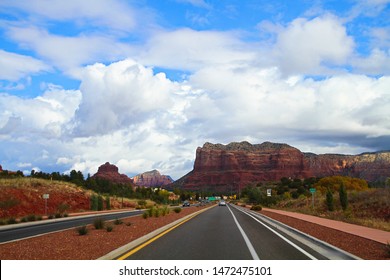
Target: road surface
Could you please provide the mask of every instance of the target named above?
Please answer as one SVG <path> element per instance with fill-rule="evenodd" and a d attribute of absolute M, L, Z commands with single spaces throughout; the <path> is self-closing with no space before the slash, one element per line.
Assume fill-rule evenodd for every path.
<path fill-rule="evenodd" d="M 246 260 L 256 259 L 279 260 L 295 260 L 326 259 L 328 258 L 312 248 L 298 241 L 292 239 L 285 234 L 266 224 L 260 219 L 239 207 L 228 204 L 227 206 L 217 206 L 200 214 L 183 224 L 160 237 L 141 249 L 136 248 L 119 257 L 121 259 L 152 260 L 233 260 L 237 259 Z"/>
<path fill-rule="evenodd" d="M 8 242 L 35 236 L 47 233 L 52 232 L 68 229 L 79 226 L 88 224 L 92 224 L 94 220 L 98 217 L 100 217 L 106 220 L 122 219 L 131 216 L 138 215 L 142 214 L 142 211 L 136 210 L 134 211 L 128 211 L 106 214 L 97 214 L 84 216 L 63 218 L 50 220 L 41 221 L 25 224 L 20 224 L 9 226 L 4 226 L 0 228 L 0 243 Z"/>

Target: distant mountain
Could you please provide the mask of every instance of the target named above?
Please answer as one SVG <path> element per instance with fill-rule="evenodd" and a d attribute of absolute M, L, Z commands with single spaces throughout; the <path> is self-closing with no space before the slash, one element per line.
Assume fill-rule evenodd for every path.
<path fill-rule="evenodd" d="M 390 176 L 390 152 L 387 151 L 354 155 L 328 154 L 319 155 L 311 153 L 304 153 L 290 145 L 284 144 L 267 142 L 253 145 L 247 142 L 235 142 L 227 145 L 206 143 L 202 147 L 198 147 L 196 151 L 196 157 L 193 170 L 189 173 L 172 184 L 173 187 L 196 190 L 204 189 L 215 191 L 237 190 L 250 183 L 266 181 L 278 181 L 283 177 L 297 178 L 322 177 L 336 175 L 340 175 L 361 178 L 370 182 L 383 181 Z"/>
<path fill-rule="evenodd" d="M 132 178 L 135 184 L 139 186 L 151 187 L 164 186 L 169 184 L 173 182 L 173 180 L 170 176 L 166 175 L 161 175 L 159 171 L 155 170 L 145 172 L 137 175 Z"/>

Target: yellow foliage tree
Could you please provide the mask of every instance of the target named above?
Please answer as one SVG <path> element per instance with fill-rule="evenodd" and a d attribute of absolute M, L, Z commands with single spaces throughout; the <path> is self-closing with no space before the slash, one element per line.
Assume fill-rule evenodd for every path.
<path fill-rule="evenodd" d="M 322 193 L 324 193 L 329 189 L 333 192 L 339 191 L 338 190 L 343 183 L 347 191 L 363 191 L 368 189 L 368 184 L 366 180 L 362 179 L 343 176 L 332 176 L 330 177 L 325 177 L 319 180 L 314 186 L 316 189 Z"/>

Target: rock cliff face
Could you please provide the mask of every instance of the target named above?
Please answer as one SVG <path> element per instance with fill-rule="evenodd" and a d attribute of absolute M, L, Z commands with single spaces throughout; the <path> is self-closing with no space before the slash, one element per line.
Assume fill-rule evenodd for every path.
<path fill-rule="evenodd" d="M 128 177 L 128 176 L 124 174 L 120 174 L 118 171 L 118 167 L 108 162 L 105 163 L 98 168 L 98 172 L 91 177 L 94 178 L 104 179 L 114 183 L 128 184 L 132 184 L 133 180 Z"/>
<path fill-rule="evenodd" d="M 139 186 L 152 187 L 164 186 L 169 184 L 173 182 L 172 178 L 169 176 L 165 175 L 161 175 L 159 171 L 155 170 L 153 170 L 140 174 L 139 174 L 133 177 L 134 183 Z"/>
<path fill-rule="evenodd" d="M 207 143 L 196 149 L 196 157 L 193 171 L 177 181 L 178 186 L 188 189 L 207 189 L 216 191 L 237 190 L 252 182 L 271 181 L 277 181 L 284 177 L 299 178 L 320 177 L 336 175 L 341 175 L 361 178 L 370 181 L 383 180 L 390 176 L 390 152 L 365 153 L 358 155 L 348 155 L 330 154 L 318 155 L 310 153 L 304 153 L 297 149 L 286 144 L 282 144 L 267 142 L 260 144 L 253 145 L 247 142 L 243 142 L 224 145 Z"/>

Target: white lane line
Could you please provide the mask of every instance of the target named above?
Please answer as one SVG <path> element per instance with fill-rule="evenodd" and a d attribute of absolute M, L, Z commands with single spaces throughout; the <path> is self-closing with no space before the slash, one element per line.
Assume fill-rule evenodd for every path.
<path fill-rule="evenodd" d="M 276 231 L 271 228 L 247 212 L 237 208 L 236 209 L 242 212 L 252 218 L 256 221 L 261 224 L 275 234 L 281 238 L 299 251 L 301 252 L 308 257 L 313 260 L 318 260 L 314 256 L 307 252 L 303 249 L 280 234 Z"/>
<path fill-rule="evenodd" d="M 253 259 L 254 260 L 260 260 L 260 259 L 257 254 L 252 244 L 244 231 L 237 220 L 235 216 L 231 210 L 229 206 L 228 207 L 228 208 L 233 217 L 234 220 L 239 230 L 242 235 L 247 246 L 250 252 Z"/>

